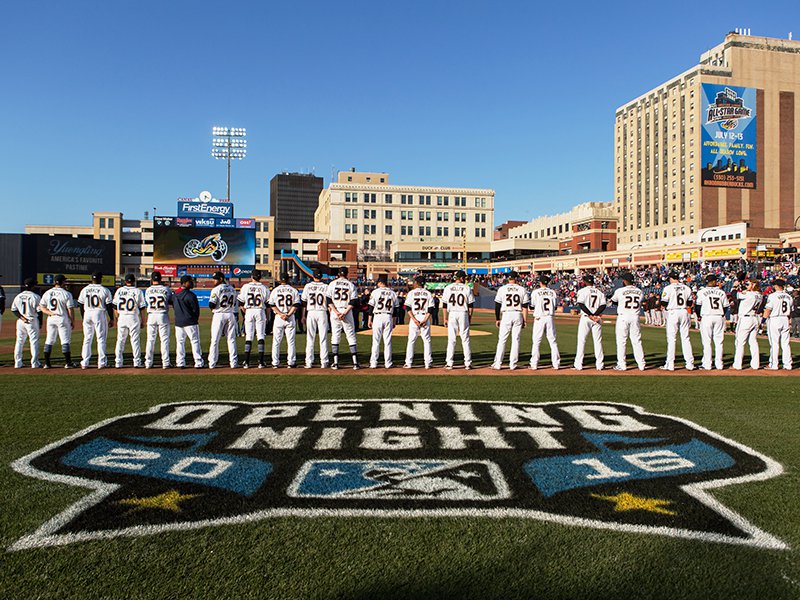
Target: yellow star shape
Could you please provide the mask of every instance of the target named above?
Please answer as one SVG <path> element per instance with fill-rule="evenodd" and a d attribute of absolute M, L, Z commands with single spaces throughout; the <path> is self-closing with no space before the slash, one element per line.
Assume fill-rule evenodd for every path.
<path fill-rule="evenodd" d="M 609 501 L 615 503 L 614 511 L 619 512 L 634 510 L 641 510 L 668 515 L 676 515 L 677 513 L 663 507 L 674 503 L 670 501 L 636 496 L 627 492 L 623 492 L 613 496 L 606 496 L 595 494 L 591 494 L 591 496 L 600 499 Z"/>
<path fill-rule="evenodd" d="M 142 498 L 128 498 L 117 501 L 116 504 L 132 506 L 134 511 L 142 510 L 147 508 L 156 509 L 168 510 L 176 513 L 181 512 L 180 502 L 200 496 L 200 494 L 182 494 L 175 490 L 170 490 L 161 494 L 155 496 Z"/>

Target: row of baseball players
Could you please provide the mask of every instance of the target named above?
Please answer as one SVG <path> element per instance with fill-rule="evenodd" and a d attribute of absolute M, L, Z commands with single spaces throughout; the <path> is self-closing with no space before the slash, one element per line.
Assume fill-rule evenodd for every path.
<path fill-rule="evenodd" d="M 161 367 L 170 368 L 170 306 L 174 312 L 176 347 L 176 367 L 186 367 L 186 343 L 188 339 L 196 368 L 204 368 L 199 329 L 200 308 L 191 277 L 182 277 L 180 291 L 174 292 L 162 283 L 161 273 L 154 272 L 147 290 L 137 289 L 134 275 L 127 275 L 124 285 L 113 294 L 102 284 L 102 273 L 93 273 L 92 283 L 82 289 L 76 302 L 70 292 L 64 288 L 65 278 L 60 275 L 55 278 L 55 286 L 40 296 L 34 292 L 35 280 L 25 281 L 25 290 L 16 297 L 12 309 L 17 319 L 15 367 L 22 368 L 25 341 L 30 345 L 32 367 L 39 367 L 39 333 L 43 314 L 47 315 L 43 368 L 51 368 L 51 353 L 56 340 L 60 341 L 67 368 L 76 368 L 72 361 L 70 344 L 75 322 L 74 310 L 77 303 L 83 314 L 83 343 L 80 366 L 85 369 L 91 364 L 93 343 L 96 338 L 99 369 L 107 366 L 106 343 L 109 327 L 118 326 L 114 365 L 121 369 L 126 342 L 130 338 L 134 367 L 153 368 L 156 342 L 160 341 Z M 213 275 L 215 286 L 210 293 L 209 306 L 212 312 L 211 339 L 208 354 L 208 368 L 215 368 L 218 362 L 220 340 L 226 338 L 231 368 L 239 367 L 236 339 L 238 309 L 243 312 L 246 340 L 243 367 L 249 369 L 253 340 L 257 342 L 259 368 L 265 367 L 266 309 L 274 312 L 271 366 L 280 366 L 280 351 L 283 338 L 287 339 L 287 367 L 296 366 L 296 311 L 304 305 L 307 331 L 305 366 L 311 369 L 315 360 L 315 341 L 319 346 L 321 367 L 339 369 L 339 345 L 343 332 L 349 346 L 353 369 L 359 368 L 354 310 L 358 302 L 357 290 L 348 277 L 348 269 L 344 266 L 332 282 L 324 284 L 319 271 L 300 293 L 285 279 L 271 291 L 261 281 L 261 271 L 254 270 L 252 279 L 237 292 L 219 271 Z M 371 312 L 369 326 L 374 329 L 370 366 L 376 369 L 382 341 L 386 368 L 392 366 L 391 335 L 398 298 L 383 276 L 369 298 Z M 425 368 L 432 367 L 431 319 L 435 303 L 422 278 L 417 278 L 404 303 L 411 316 L 405 367 L 411 367 L 416 339 L 423 339 Z M 460 272 L 456 281 L 446 289 L 445 314 L 454 334 L 448 346 L 448 366 L 452 369 L 456 335 L 461 335 L 466 367 L 470 368 L 469 323 L 475 301 L 471 289 L 464 282 L 466 275 Z M 147 331 L 144 365 L 141 360 L 140 331 L 145 326 Z M 327 348 L 330 333 L 331 353 Z"/>
<path fill-rule="evenodd" d="M 699 319 L 703 353 L 701 370 L 723 369 L 723 346 L 726 310 L 730 305 L 727 295 L 718 285 L 716 275 L 708 275 L 705 286 L 694 295 L 688 286 L 680 282 L 680 275 L 673 270 L 669 275 L 670 284 L 664 287 L 661 296 L 662 305 L 666 312 L 667 355 L 665 363 L 660 369 L 670 371 L 675 370 L 676 336 L 680 337 L 686 370 L 693 370 L 695 366 L 689 334 L 690 326 L 689 311 L 693 309 Z M 574 369 L 582 370 L 587 336 L 592 335 L 596 368 L 601 371 L 605 365 L 602 344 L 602 315 L 609 302 L 617 305 L 616 334 L 617 363 L 613 368 L 620 371 L 626 370 L 626 346 L 629 338 L 637 366 L 641 371 L 646 368 L 640 330 L 640 314 L 644 300 L 644 292 L 634 285 L 634 275 L 625 272 L 621 277 L 624 285 L 616 290 L 609 299 L 595 286 L 592 276 L 583 277 L 584 286 L 577 293 L 577 303 L 581 313 L 579 324 Z M 560 362 L 554 319 L 558 299 L 555 291 L 547 287 L 549 277 L 539 277 L 539 288 L 531 291 L 519 285 L 517 273 L 511 273 L 507 284 L 498 289 L 495 304 L 499 336 L 493 369 L 501 369 L 507 338 L 511 337 L 510 369 L 515 369 L 519 358 L 519 339 L 531 311 L 533 323 L 530 369 L 538 369 L 542 337 L 546 336 L 550 346 L 553 369 L 558 369 Z M 769 369 L 778 370 L 781 353 L 785 370 L 792 370 L 792 361 L 789 337 L 792 297 L 784 291 L 785 281 L 778 279 L 773 283 L 775 290 L 764 302 L 757 279 L 748 280 L 747 289 L 737 293 L 737 320 L 733 369 L 742 370 L 746 344 L 750 347 L 752 369 L 759 369 L 758 329 L 762 319 L 766 318 L 770 350 Z"/>

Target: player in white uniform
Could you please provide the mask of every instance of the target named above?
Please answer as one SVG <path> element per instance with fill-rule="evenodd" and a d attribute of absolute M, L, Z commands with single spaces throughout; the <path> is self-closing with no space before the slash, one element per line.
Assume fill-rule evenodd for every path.
<path fill-rule="evenodd" d="M 616 290 L 610 300 L 617 305 L 617 315 L 615 331 L 616 338 L 617 363 L 613 370 L 622 371 L 627 370 L 626 361 L 626 353 L 627 339 L 630 338 L 635 360 L 640 371 L 644 371 L 646 367 L 640 332 L 640 313 L 644 298 L 643 292 L 633 285 L 634 279 L 632 274 L 626 272 L 621 276 L 624 286 Z"/>
<path fill-rule="evenodd" d="M 471 355 L 470 324 L 474 308 L 474 296 L 470 287 L 465 283 L 466 274 L 463 270 L 459 270 L 454 275 L 455 282 L 446 286 L 442 296 L 442 301 L 444 312 L 444 324 L 448 329 L 448 340 L 446 358 L 446 370 L 454 369 L 454 359 L 456 344 L 456 338 L 460 336 L 464 358 L 465 370 L 471 369 L 472 359 Z"/>
<path fill-rule="evenodd" d="M 151 284 L 145 291 L 145 299 L 147 306 L 148 317 L 147 322 L 147 338 L 145 356 L 145 368 L 149 369 L 153 367 L 156 338 L 160 339 L 160 352 L 162 364 L 162 368 L 166 369 L 170 368 L 170 323 L 168 311 L 172 293 L 171 289 L 162 284 L 162 276 L 160 272 L 154 270 L 151 276 Z"/>
<path fill-rule="evenodd" d="M 604 354 L 602 344 L 602 321 L 601 316 L 606 306 L 605 296 L 601 290 L 594 286 L 594 278 L 590 275 L 584 275 L 583 280 L 584 286 L 578 292 L 576 298 L 581 315 L 579 322 L 574 370 L 582 370 L 587 336 L 592 334 L 596 369 L 601 371 L 604 367 Z"/>
<path fill-rule="evenodd" d="M 539 288 L 530 292 L 530 310 L 532 314 L 532 349 L 529 369 L 537 370 L 540 356 L 540 349 L 542 338 L 546 335 L 551 352 L 552 367 L 556 371 L 560 365 L 560 355 L 557 343 L 554 315 L 558 304 L 558 298 L 555 291 L 547 287 L 550 281 L 549 277 L 543 275 L 538 278 Z"/>
<path fill-rule="evenodd" d="M 503 360 L 507 338 L 511 335 L 511 347 L 509 357 L 509 370 L 514 370 L 517 366 L 521 333 L 526 324 L 528 309 L 528 305 L 530 300 L 528 290 L 518 284 L 519 277 L 517 272 L 513 271 L 508 274 L 509 282 L 498 289 L 495 299 L 495 305 L 496 325 L 499 330 L 497 347 L 494 361 L 491 368 L 500 371 Z"/>
<path fill-rule="evenodd" d="M 275 319 L 273 327 L 272 358 L 272 365 L 274 369 L 278 369 L 280 362 L 280 347 L 284 334 L 287 341 L 287 368 L 294 368 L 296 364 L 296 319 L 295 314 L 301 305 L 301 299 L 296 289 L 289 285 L 289 274 L 284 274 L 281 278 L 281 284 L 273 289 L 269 298 L 269 303 L 275 315 Z"/>
<path fill-rule="evenodd" d="M 12 303 L 11 310 L 17 319 L 16 328 L 16 338 L 14 354 L 15 368 L 23 368 L 23 352 L 26 339 L 29 341 L 31 357 L 31 368 L 39 368 L 38 351 L 39 332 L 42 320 L 40 308 L 41 297 L 33 291 L 37 282 L 31 278 L 27 278 L 24 282 L 24 290 L 17 295 Z"/>
<path fill-rule="evenodd" d="M 666 326 L 667 350 L 665 364 L 659 369 L 673 372 L 676 352 L 676 336 L 680 335 L 683 356 L 686 370 L 694 370 L 694 360 L 690 337 L 690 318 L 688 310 L 692 307 L 692 293 L 690 288 L 680 282 L 680 277 L 678 271 L 671 271 L 669 275 L 670 283 L 663 288 L 661 296 L 662 305 L 666 313 Z"/>
<path fill-rule="evenodd" d="M 124 364 L 124 352 L 126 340 L 129 336 L 133 355 L 133 367 L 138 368 L 142 367 L 140 340 L 140 331 L 144 324 L 146 303 L 144 293 L 136 287 L 136 277 L 132 273 L 125 276 L 125 285 L 117 289 L 113 299 L 117 328 L 117 338 L 115 352 L 115 368 L 122 368 Z"/>
<path fill-rule="evenodd" d="M 783 366 L 784 370 L 792 370 L 792 360 L 790 342 L 790 325 L 789 321 L 793 300 L 790 294 L 784 292 L 785 280 L 777 279 L 772 283 L 776 291 L 769 295 L 764 310 L 764 315 L 767 320 L 767 329 L 770 346 L 769 370 L 779 370 L 779 355 L 782 351 Z"/>
<path fill-rule="evenodd" d="M 88 369 L 91 360 L 93 338 L 97 336 L 98 368 L 102 369 L 107 366 L 106 349 L 107 338 L 109 326 L 113 327 L 114 323 L 113 316 L 113 297 L 110 291 L 102 285 L 103 274 L 95 271 L 92 275 L 92 283 L 82 289 L 78 298 L 78 303 L 81 308 L 84 339 L 83 339 L 81 369 Z"/>
<path fill-rule="evenodd" d="M 329 325 L 327 305 L 327 297 L 328 285 L 322 281 L 322 272 L 316 268 L 313 273 L 313 281 L 306 284 L 301 295 L 301 300 L 305 308 L 303 317 L 306 328 L 306 345 L 305 368 L 312 368 L 315 358 L 314 344 L 319 337 L 320 360 L 321 368 L 329 368 L 329 354 L 328 347 Z"/>
<path fill-rule="evenodd" d="M 359 369 L 357 350 L 356 332 L 353 311 L 358 301 L 358 294 L 356 288 L 347 278 L 349 271 L 347 267 L 341 267 L 338 273 L 339 277 L 330 283 L 327 290 L 328 306 L 330 312 L 331 332 L 331 342 L 333 358 L 332 369 L 339 369 L 339 345 L 342 332 L 344 331 L 350 350 L 354 369 Z"/>
<path fill-rule="evenodd" d="M 265 368 L 265 342 L 266 320 L 266 310 L 268 306 L 269 290 L 261 281 L 263 273 L 258 269 L 253 269 L 251 281 L 243 285 L 238 296 L 238 301 L 243 315 L 245 335 L 245 354 L 243 368 L 249 368 L 253 337 L 257 337 L 258 361 L 258 368 Z"/>
<path fill-rule="evenodd" d="M 414 346 L 419 336 L 423 342 L 424 364 L 426 369 L 432 368 L 431 323 L 434 309 L 434 299 L 432 293 L 425 288 L 425 279 L 421 276 L 414 277 L 413 289 L 407 294 L 404 305 L 408 309 L 410 318 L 405 363 L 404 368 L 411 368 L 413 363 Z"/>
<path fill-rule="evenodd" d="M 748 279 L 746 290 L 737 292 L 737 301 L 738 307 L 735 340 L 736 347 L 732 369 L 742 370 L 745 350 L 745 345 L 749 343 L 751 356 L 750 367 L 756 371 L 760 366 L 760 352 L 757 337 L 764 301 L 759 285 L 758 279 Z"/>
<path fill-rule="evenodd" d="M 219 358 L 219 346 L 221 338 L 226 337 L 230 368 L 235 369 L 238 365 L 238 351 L 236 341 L 238 328 L 236 316 L 238 304 L 236 289 L 226 282 L 224 274 L 220 271 L 216 271 L 213 276 L 215 286 L 212 290 L 209 299 L 209 307 L 212 311 L 211 337 L 208 357 L 209 369 L 216 368 Z"/>
<path fill-rule="evenodd" d="M 41 298 L 40 305 L 41 311 L 48 315 L 47 324 L 47 333 L 43 351 L 45 363 L 44 368 L 51 368 L 50 358 L 53 345 L 58 337 L 62 345 L 62 352 L 65 358 L 65 368 L 78 368 L 71 360 L 71 335 L 74 328 L 74 312 L 75 302 L 72 294 L 63 287 L 66 280 L 64 275 L 58 274 L 54 280 L 54 287 L 46 291 Z"/>
<path fill-rule="evenodd" d="M 725 326 L 725 309 L 729 307 L 729 302 L 726 293 L 717 286 L 717 277 L 712 274 L 706 277 L 707 286 L 697 291 L 695 311 L 700 320 L 700 330 L 703 347 L 702 370 L 712 370 L 712 340 L 715 347 L 714 364 L 718 370 L 723 370 L 723 346 Z"/>
<path fill-rule="evenodd" d="M 387 287 L 388 277 L 383 273 L 378 279 L 376 288 L 372 291 L 368 303 L 370 310 L 368 322 L 368 327 L 372 328 L 372 343 L 370 361 L 370 369 L 377 368 L 380 350 L 381 340 L 383 340 L 384 354 L 384 366 L 388 369 L 392 367 L 392 334 L 394 326 L 394 312 L 399 303 L 397 296 L 394 291 Z"/>

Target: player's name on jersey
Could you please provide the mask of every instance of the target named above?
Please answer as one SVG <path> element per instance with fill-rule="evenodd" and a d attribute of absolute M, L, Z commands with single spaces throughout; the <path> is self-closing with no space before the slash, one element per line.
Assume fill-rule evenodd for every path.
<path fill-rule="evenodd" d="M 399 451 L 427 447 L 457 450 L 474 445 L 495 449 L 562 449 L 583 443 L 570 432 L 577 428 L 601 432 L 628 432 L 655 431 L 657 427 L 603 405 L 579 404 L 555 407 L 528 407 L 503 404 L 367 402 L 342 402 L 338 403 L 296 403 L 248 408 L 234 405 L 206 403 L 174 406 L 169 413 L 144 426 L 147 431 L 214 430 L 221 419 L 228 423 L 235 416 L 236 426 L 227 430 L 227 449 L 269 448 L 278 450 L 307 449 L 340 449 L 354 444 L 364 449 Z M 426 423 L 424 427 L 414 426 L 414 421 Z M 366 428 L 365 423 L 377 425 Z"/>

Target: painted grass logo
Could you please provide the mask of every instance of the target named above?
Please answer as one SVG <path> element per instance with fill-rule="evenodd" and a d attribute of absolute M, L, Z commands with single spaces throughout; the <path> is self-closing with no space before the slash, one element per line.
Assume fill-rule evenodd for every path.
<path fill-rule="evenodd" d="M 14 550 L 93 539 L 247 522 L 276 516 L 463 517 L 530 518 L 568 524 L 779 549 L 788 548 L 782 541 L 759 529 L 708 495 L 707 489 L 774 477 L 783 471 L 777 462 L 683 419 L 647 413 L 639 407 L 614 403 L 560 402 L 544 404 L 413 400 L 339 400 L 256 404 L 228 401 L 164 404 L 142 413 L 109 419 L 16 461 L 11 467 L 24 475 L 93 489 L 92 493 L 10 547 Z"/>

